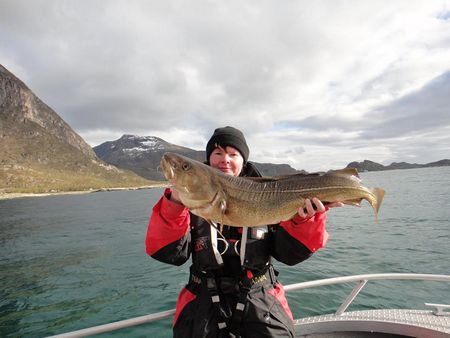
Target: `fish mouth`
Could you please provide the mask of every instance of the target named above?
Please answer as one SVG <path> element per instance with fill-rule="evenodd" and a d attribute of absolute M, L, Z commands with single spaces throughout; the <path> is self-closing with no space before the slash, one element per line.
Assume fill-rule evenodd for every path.
<path fill-rule="evenodd" d="M 175 167 L 175 164 L 171 161 L 170 160 L 169 155 L 168 157 L 165 153 L 161 159 L 160 165 L 163 172 L 167 180 L 169 180 L 169 181 L 173 179 L 175 175 L 174 171 Z"/>

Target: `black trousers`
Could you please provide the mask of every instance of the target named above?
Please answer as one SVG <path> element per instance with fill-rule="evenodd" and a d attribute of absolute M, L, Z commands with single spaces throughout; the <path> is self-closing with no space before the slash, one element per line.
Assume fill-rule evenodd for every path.
<path fill-rule="evenodd" d="M 219 287 L 218 293 L 220 300 L 220 306 L 214 305 L 211 296 L 210 290 L 202 284 L 190 284 L 186 287 L 191 296 L 189 302 L 182 304 L 182 299 L 177 305 L 179 313 L 174 324 L 173 331 L 175 338 L 215 338 L 230 337 L 229 332 L 232 323 L 232 319 L 240 293 L 232 287 L 228 287 L 224 293 Z M 280 285 L 274 285 L 270 283 L 261 283 L 252 286 L 246 295 L 245 308 L 239 324 L 239 332 L 241 338 L 260 338 L 294 337 L 294 330 L 292 317 Z M 226 327 L 219 329 L 218 322 L 226 322 Z"/>

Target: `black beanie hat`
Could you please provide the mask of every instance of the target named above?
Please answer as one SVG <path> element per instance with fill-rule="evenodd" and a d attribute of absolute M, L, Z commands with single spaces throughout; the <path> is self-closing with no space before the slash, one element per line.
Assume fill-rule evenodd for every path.
<path fill-rule="evenodd" d="M 242 132 L 236 128 L 229 126 L 224 127 L 216 129 L 208 142 L 206 148 L 206 160 L 208 164 L 210 156 L 214 149 L 218 147 L 226 148 L 226 146 L 230 146 L 238 150 L 244 159 L 244 163 L 246 163 L 248 159 L 249 155 L 249 149 L 244 136 Z"/>

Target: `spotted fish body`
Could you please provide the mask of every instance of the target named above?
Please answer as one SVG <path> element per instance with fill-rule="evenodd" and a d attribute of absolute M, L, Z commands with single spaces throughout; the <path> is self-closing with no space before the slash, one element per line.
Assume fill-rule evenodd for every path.
<path fill-rule="evenodd" d="M 167 153 L 161 158 L 161 167 L 167 179 L 178 192 L 182 203 L 193 213 L 212 222 L 236 226 L 258 226 L 266 224 L 275 224 L 293 217 L 301 207 L 305 206 L 304 199 L 316 197 L 324 203 L 340 202 L 347 204 L 359 206 L 362 200 L 367 200 L 373 207 L 376 220 L 383 197 L 385 193 L 383 189 L 377 188 L 370 189 L 362 186 L 356 169 L 345 169 L 313 174 L 297 174 L 268 178 L 250 178 L 227 175 L 218 170 L 199 162 L 177 154 Z"/>

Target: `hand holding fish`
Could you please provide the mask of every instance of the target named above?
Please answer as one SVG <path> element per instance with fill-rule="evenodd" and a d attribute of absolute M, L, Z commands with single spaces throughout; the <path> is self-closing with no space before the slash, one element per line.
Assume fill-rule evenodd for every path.
<path fill-rule="evenodd" d="M 335 207 L 342 207 L 344 204 L 341 202 L 327 203 L 326 206 L 317 198 L 315 197 L 311 199 L 305 199 L 304 204 L 305 202 L 305 206 L 298 209 L 298 215 L 302 218 L 308 218 L 312 217 L 318 212 L 325 212 L 327 209 Z"/>

